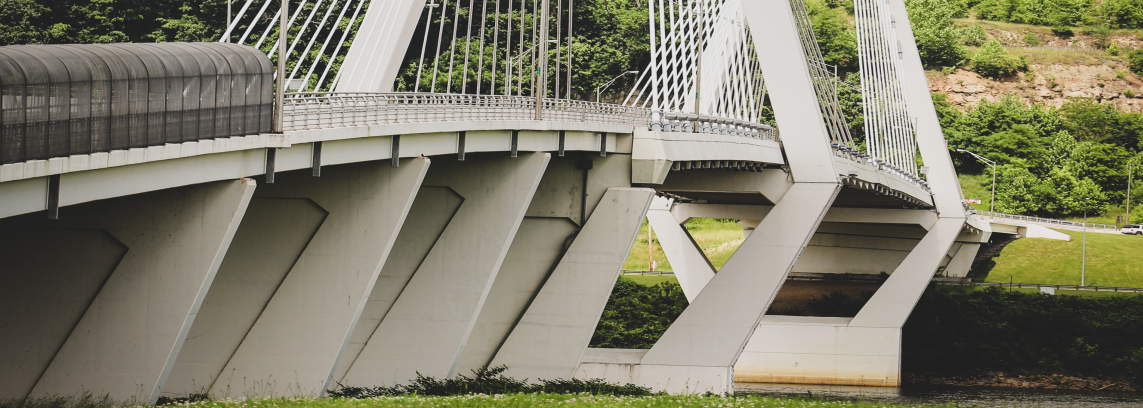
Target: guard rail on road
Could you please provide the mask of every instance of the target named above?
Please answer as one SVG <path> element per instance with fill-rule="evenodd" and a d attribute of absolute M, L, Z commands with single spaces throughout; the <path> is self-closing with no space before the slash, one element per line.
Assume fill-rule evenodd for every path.
<path fill-rule="evenodd" d="M 1001 213 L 986 211 L 980 211 L 979 215 L 986 219 L 997 219 L 1018 221 L 1047 226 L 1052 226 L 1070 229 L 1083 229 L 1086 224 L 1082 222 L 1078 222 L 1019 215 Z M 1086 223 L 1087 229 L 1097 232 L 1114 232 L 1119 229 L 1114 225 L 1091 223 Z"/>

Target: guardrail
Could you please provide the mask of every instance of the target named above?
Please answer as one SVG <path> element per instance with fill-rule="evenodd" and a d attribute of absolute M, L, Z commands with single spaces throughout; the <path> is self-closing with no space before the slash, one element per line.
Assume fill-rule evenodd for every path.
<path fill-rule="evenodd" d="M 283 127 L 287 130 L 304 130 L 381 124 L 474 121 L 535 120 L 535 98 L 517 96 L 413 93 L 291 93 L 286 95 L 283 107 Z M 542 113 L 545 120 L 647 126 L 651 119 L 651 111 L 644 108 L 584 101 L 557 99 L 544 99 Z"/>
<path fill-rule="evenodd" d="M 536 98 L 519 96 L 422 93 L 288 93 L 283 104 L 283 126 L 285 130 L 305 130 L 380 124 L 510 120 L 534 120 Z M 657 130 L 692 131 L 697 123 L 700 133 L 730 135 L 768 140 L 777 140 L 777 131 L 769 125 L 737 119 L 692 114 L 662 113 L 639 107 L 564 99 L 544 99 L 542 115 L 545 120 L 618 124 Z"/>
<path fill-rule="evenodd" d="M 942 285 L 967 286 L 1007 287 L 1016 288 L 1042 288 L 1049 287 L 1058 290 L 1063 290 L 1117 292 L 1124 293 L 1143 293 L 1143 288 L 1114 287 L 1098 286 L 1062 285 L 1037 284 L 1015 283 L 983 282 L 953 283 L 942 283 Z"/>
<path fill-rule="evenodd" d="M 694 132 L 696 124 L 700 133 L 742 136 L 765 140 L 777 140 L 777 133 L 775 128 L 766 124 L 737 119 L 695 114 L 689 114 L 670 112 L 660 112 L 656 110 L 652 112 L 660 119 L 656 120 L 652 119 L 649 130 L 661 131 L 683 132 L 687 133 Z"/>
<path fill-rule="evenodd" d="M 986 211 L 980 211 L 977 213 L 984 218 L 1013 220 L 1049 226 L 1055 226 L 1073 229 L 1083 229 L 1086 223 L 1070 221 L 1019 215 L 1001 213 Z M 1114 232 L 1119 229 L 1114 225 L 1087 223 L 1085 228 L 1099 232 Z"/>

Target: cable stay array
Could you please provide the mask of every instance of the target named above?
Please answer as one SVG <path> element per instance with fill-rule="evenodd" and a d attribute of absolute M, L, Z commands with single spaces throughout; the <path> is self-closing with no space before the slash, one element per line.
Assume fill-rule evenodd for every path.
<path fill-rule="evenodd" d="M 765 88 L 757 55 L 752 42 L 740 0 L 653 0 L 648 2 L 651 58 L 648 68 L 642 72 L 622 104 L 651 108 L 661 112 L 707 115 L 745 120 L 753 122 L 759 119 L 765 96 Z"/>
<path fill-rule="evenodd" d="M 855 0 L 855 10 L 863 105 L 868 155 L 899 171 L 915 176 L 918 170 L 916 157 L 918 153 L 913 121 L 908 112 L 903 85 L 902 51 L 895 29 L 896 21 L 886 0 Z"/>

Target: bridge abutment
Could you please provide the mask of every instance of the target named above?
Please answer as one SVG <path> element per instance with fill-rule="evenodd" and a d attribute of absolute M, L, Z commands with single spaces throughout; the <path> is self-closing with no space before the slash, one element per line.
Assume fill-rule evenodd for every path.
<path fill-rule="evenodd" d="M 143 404 L 154 403 L 183 346 L 184 341 L 244 215 L 255 188 L 255 182 L 246 179 L 197 185 L 81 204 L 61 209 L 60 220 L 47 220 L 42 212 L 0 220 L 6 242 L 0 247 L 6 266 L 0 277 L 0 303 L 6 312 L 0 317 L 4 346 L 0 348 L 0 361 L 4 362 L 5 381 L 0 386 L 0 397 L 21 398 L 26 396 L 69 395 L 81 390 Z"/>

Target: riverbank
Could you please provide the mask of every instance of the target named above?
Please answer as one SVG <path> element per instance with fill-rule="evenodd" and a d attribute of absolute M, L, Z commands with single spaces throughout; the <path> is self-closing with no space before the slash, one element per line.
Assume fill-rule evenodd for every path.
<path fill-rule="evenodd" d="M 1143 387 L 1126 377 L 1091 377 L 1071 376 L 1058 374 L 1046 375 L 1017 375 L 1000 372 L 983 372 L 974 374 L 952 375 L 943 375 L 917 374 L 907 372 L 903 374 L 902 382 L 904 386 L 980 387 L 1022 389 L 1057 390 L 1143 392 Z"/>

